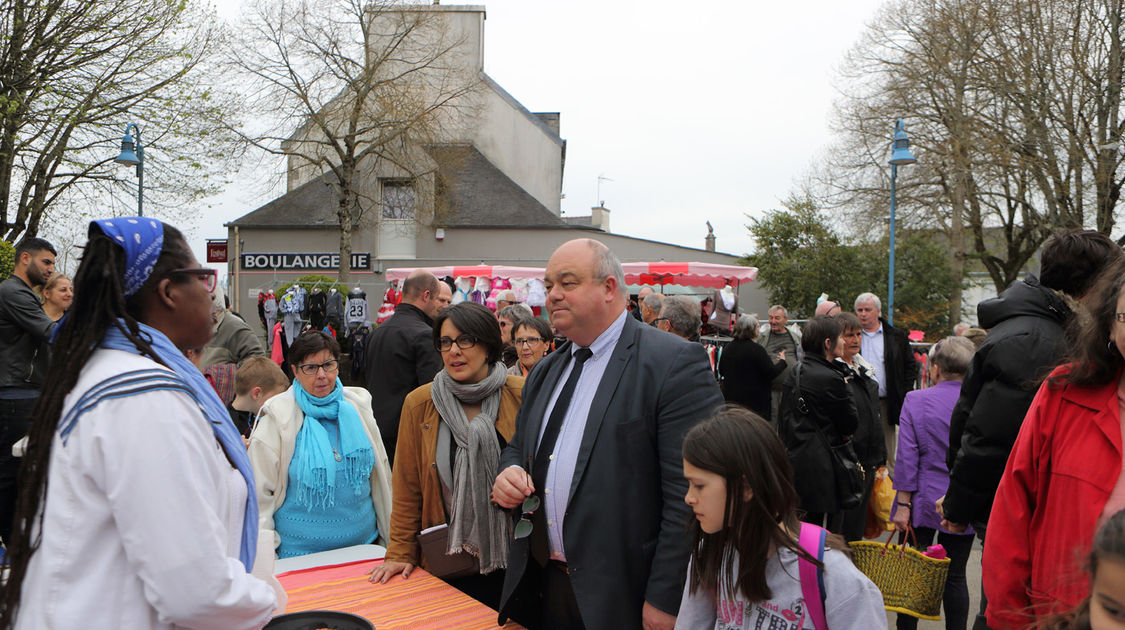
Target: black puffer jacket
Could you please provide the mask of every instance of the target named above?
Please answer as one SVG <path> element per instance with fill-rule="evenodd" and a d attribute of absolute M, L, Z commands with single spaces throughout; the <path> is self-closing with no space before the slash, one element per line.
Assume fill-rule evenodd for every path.
<path fill-rule="evenodd" d="M 1008 458 L 1025 416 L 1041 381 L 1064 357 L 1064 326 L 1073 313 L 1067 303 L 1058 293 L 1040 285 L 1035 277 L 1029 275 L 1025 281 L 1016 283 L 996 298 L 978 304 L 978 319 L 980 326 L 990 330 L 986 340 L 975 354 L 963 382 L 959 399 L 952 413 L 947 463 L 951 471 L 949 488 L 943 506 L 946 519 L 958 523 L 987 522 L 993 499 Z"/>
<path fill-rule="evenodd" d="M 849 370 L 844 363 L 830 362 L 819 356 L 806 354 L 799 364 L 790 371 L 783 386 L 779 412 L 778 432 L 786 446 L 794 471 L 795 486 L 800 498 L 800 509 L 810 512 L 837 512 L 840 508 L 836 493 L 832 459 L 825 438 L 834 445 L 855 433 L 858 423 L 856 406 L 845 378 Z M 807 413 L 798 408 L 798 393 L 795 385 L 800 367 L 800 393 L 806 405 Z M 818 427 L 824 437 L 818 434 Z"/>

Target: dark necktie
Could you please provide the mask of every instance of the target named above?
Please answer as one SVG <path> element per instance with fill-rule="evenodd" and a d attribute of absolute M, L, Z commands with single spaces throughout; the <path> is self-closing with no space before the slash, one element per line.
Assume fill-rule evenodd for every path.
<path fill-rule="evenodd" d="M 545 514 L 546 508 L 544 488 L 546 484 L 546 477 L 561 427 L 583 369 L 584 364 L 593 354 L 589 348 L 581 347 L 574 353 L 575 363 L 554 405 L 543 434 L 533 462 L 532 480 L 542 505 L 533 518 L 533 530 L 530 542 L 532 555 L 541 566 L 545 566 L 548 555 L 548 549 Z"/>

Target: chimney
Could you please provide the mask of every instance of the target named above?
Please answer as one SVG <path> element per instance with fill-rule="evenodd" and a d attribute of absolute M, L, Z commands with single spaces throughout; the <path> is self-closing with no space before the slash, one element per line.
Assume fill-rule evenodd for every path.
<path fill-rule="evenodd" d="M 599 206 L 591 208 L 591 226 L 606 232 L 610 232 L 609 224 L 610 216 L 610 211 L 604 207 L 604 201 L 602 201 Z"/>
<path fill-rule="evenodd" d="M 713 228 L 708 220 L 707 223 L 708 233 L 705 238 L 705 247 L 706 251 L 711 252 L 715 252 L 716 250 L 715 242 L 716 238 L 713 232 Z"/>

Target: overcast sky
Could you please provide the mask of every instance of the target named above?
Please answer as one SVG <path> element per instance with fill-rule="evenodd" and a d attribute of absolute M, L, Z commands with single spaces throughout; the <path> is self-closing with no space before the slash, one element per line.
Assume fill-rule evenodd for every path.
<path fill-rule="evenodd" d="M 598 176 L 604 176 L 599 197 L 611 211 L 611 229 L 616 233 L 703 248 L 707 219 L 713 224 L 719 251 L 743 255 L 754 247 L 746 228 L 746 214 L 757 215 L 780 205 L 829 141 L 829 113 L 836 94 L 836 68 L 883 2 L 879 0 L 806 0 L 799 2 L 722 1 L 707 3 L 618 0 L 493 0 L 486 3 L 485 71 L 529 110 L 560 112 L 562 137 L 567 140 L 562 206 L 565 216 L 587 215 L 598 200 Z M 226 238 L 223 225 L 274 198 L 236 182 L 228 193 L 216 199 L 192 231 L 199 257 L 206 238 Z M 237 0 L 217 0 L 221 16 L 237 16 Z"/>

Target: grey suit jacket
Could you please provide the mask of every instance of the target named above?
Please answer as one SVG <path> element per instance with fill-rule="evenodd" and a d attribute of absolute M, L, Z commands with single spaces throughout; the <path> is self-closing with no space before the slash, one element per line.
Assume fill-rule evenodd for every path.
<path fill-rule="evenodd" d="M 683 500 L 688 486 L 682 475 L 682 442 L 685 432 L 724 403 L 702 346 L 640 323 L 629 316 L 592 402 L 576 463 L 567 512 L 563 522 L 563 536 L 573 589 L 586 627 L 590 630 L 640 628 L 643 602 L 675 615 L 679 608 L 690 548 L 687 526 L 691 511 Z M 527 376 L 515 434 L 502 454 L 501 468 L 524 464 L 534 453 L 547 404 L 570 357 L 570 343 L 537 364 Z M 501 602 L 501 621 L 535 607 L 537 565 L 530 559 L 527 539 L 513 541 Z"/>

